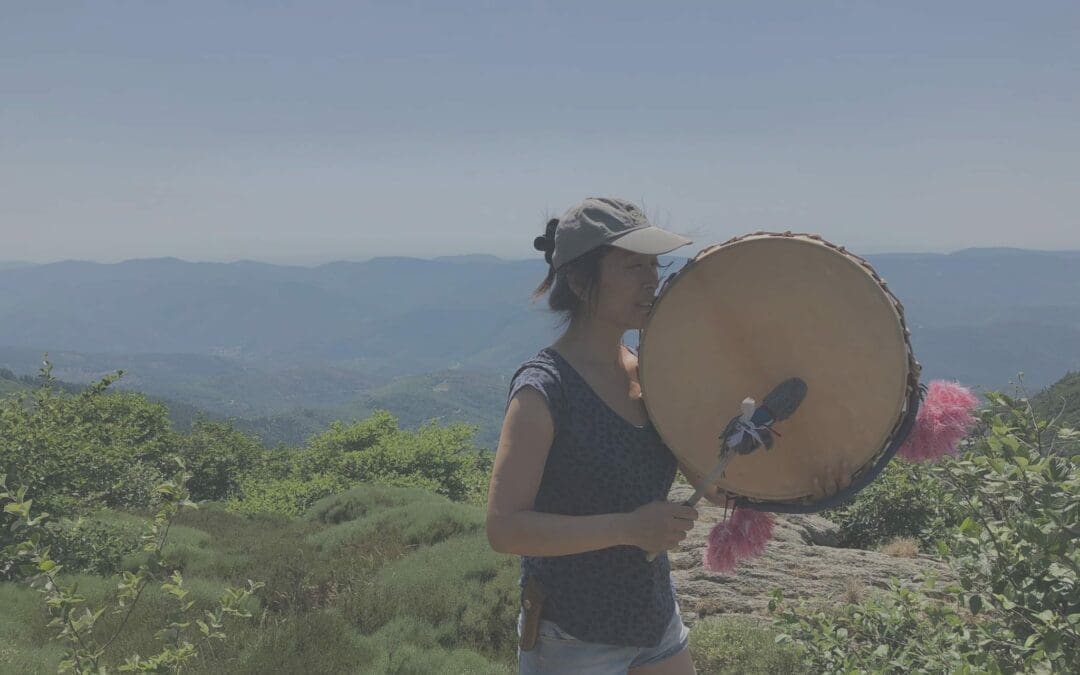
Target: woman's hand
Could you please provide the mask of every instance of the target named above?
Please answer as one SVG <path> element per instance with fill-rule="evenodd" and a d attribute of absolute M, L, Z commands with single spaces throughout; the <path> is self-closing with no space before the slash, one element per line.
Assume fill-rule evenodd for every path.
<path fill-rule="evenodd" d="M 711 484 L 705 489 L 702 496 L 711 503 L 721 507 L 726 507 L 727 503 L 727 498 L 726 493 L 715 484 Z M 704 478 L 681 462 L 679 462 L 679 469 L 696 490 L 703 482 Z"/>
<path fill-rule="evenodd" d="M 708 487 L 703 494 L 703 498 L 715 505 L 722 507 L 727 507 L 727 495 L 725 491 L 719 488 L 719 486 L 714 484 Z"/>
<path fill-rule="evenodd" d="M 819 475 L 815 477 L 813 482 L 815 498 L 820 500 L 834 495 L 850 485 L 852 477 L 851 466 L 849 460 L 843 459 L 825 466 Z"/>
<path fill-rule="evenodd" d="M 675 548 L 685 538 L 698 516 L 697 511 L 692 507 L 665 501 L 654 501 L 639 508 L 628 514 L 626 537 L 626 543 L 639 547 L 651 554 Z"/>

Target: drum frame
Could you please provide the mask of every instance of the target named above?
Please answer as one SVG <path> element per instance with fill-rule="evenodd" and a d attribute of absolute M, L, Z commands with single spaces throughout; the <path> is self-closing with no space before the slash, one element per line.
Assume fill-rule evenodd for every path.
<path fill-rule="evenodd" d="M 835 494 L 819 500 L 812 495 L 783 501 L 757 499 L 729 492 L 729 498 L 735 506 L 782 513 L 809 513 L 835 507 L 847 501 L 877 477 L 909 435 L 914 424 L 925 390 L 920 384 L 921 366 L 914 356 L 903 305 L 889 289 L 887 283 L 865 259 L 815 234 L 807 233 L 756 231 L 702 249 L 679 270 L 664 280 L 645 326 L 639 332 L 639 375 L 643 400 L 651 418 L 653 413 L 649 405 L 647 374 L 645 358 L 649 321 L 663 296 L 693 264 L 714 251 L 746 239 L 765 236 L 810 239 L 835 251 L 858 264 L 878 285 L 894 307 L 901 327 L 908 363 L 905 393 L 906 404 L 895 421 L 884 445 L 867 461 L 853 472 L 850 484 Z"/>

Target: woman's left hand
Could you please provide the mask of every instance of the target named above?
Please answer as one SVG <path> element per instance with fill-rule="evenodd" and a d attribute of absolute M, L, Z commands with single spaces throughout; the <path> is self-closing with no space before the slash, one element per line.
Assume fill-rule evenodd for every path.
<path fill-rule="evenodd" d="M 718 506 L 726 507 L 727 497 L 725 492 L 716 485 L 712 485 L 704 492 L 703 497 L 708 501 Z"/>
<path fill-rule="evenodd" d="M 722 507 L 726 506 L 726 493 L 715 484 L 710 486 L 704 491 L 703 496 L 706 500 L 718 506 Z M 696 490 L 703 480 L 703 477 L 690 469 L 680 462 L 679 467 L 682 473 Z"/>
<path fill-rule="evenodd" d="M 820 500 L 834 495 L 850 485 L 852 476 L 850 463 L 846 458 L 823 467 L 820 474 L 813 479 L 814 497 Z"/>

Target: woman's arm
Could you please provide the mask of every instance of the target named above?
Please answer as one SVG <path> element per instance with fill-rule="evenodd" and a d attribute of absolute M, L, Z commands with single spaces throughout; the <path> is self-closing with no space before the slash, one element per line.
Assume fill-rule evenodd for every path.
<path fill-rule="evenodd" d="M 628 543 L 626 533 L 626 514 L 610 514 L 591 516 L 566 516 L 532 511 L 554 435 L 554 423 L 544 397 L 532 387 L 523 387 L 509 403 L 498 445 L 489 489 L 486 533 L 493 550 L 505 553 L 535 556 L 557 556 L 584 552 Z"/>

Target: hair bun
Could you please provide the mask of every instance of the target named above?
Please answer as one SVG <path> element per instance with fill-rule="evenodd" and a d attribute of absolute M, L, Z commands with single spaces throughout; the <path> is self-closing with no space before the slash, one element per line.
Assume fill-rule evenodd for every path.
<path fill-rule="evenodd" d="M 555 246 L 555 232 L 559 222 L 557 218 L 553 218 L 546 223 L 545 234 L 535 238 L 533 244 L 535 249 L 545 253 L 545 259 L 548 264 L 552 264 L 552 258 Z"/>

